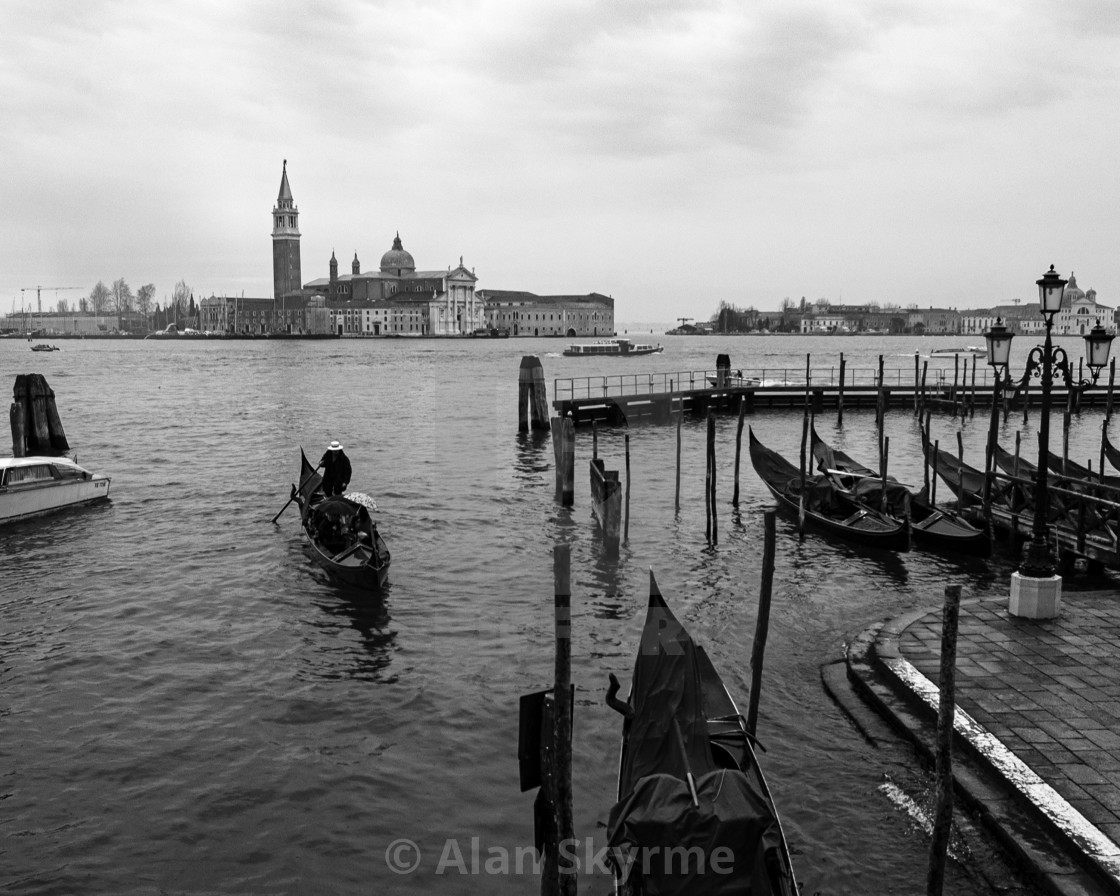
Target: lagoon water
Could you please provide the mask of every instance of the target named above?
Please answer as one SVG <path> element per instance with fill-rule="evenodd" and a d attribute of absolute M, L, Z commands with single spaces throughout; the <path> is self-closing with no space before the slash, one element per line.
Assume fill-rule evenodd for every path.
<path fill-rule="evenodd" d="M 553 377 L 712 369 L 718 352 L 730 353 L 733 367 L 803 369 L 807 351 L 817 365 L 874 368 L 878 354 L 909 377 L 914 356 L 946 342 L 934 338 L 656 337 L 667 351 L 650 359 L 563 358 L 558 340 L 62 341 L 60 352 L 32 354 L 21 340 L 0 340 L 0 371 L 45 373 L 78 462 L 113 476 L 111 504 L 0 529 L 0 892 L 21 894 L 132 893 L 533 893 L 540 887 L 524 854 L 533 842 L 533 795 L 518 792 L 517 707 L 519 695 L 548 686 L 552 675 L 552 547 L 560 540 L 572 544 L 575 822 L 582 851 L 600 847 L 614 792 L 620 718 L 602 703 L 609 671 L 628 684 L 652 569 L 676 614 L 705 645 L 744 709 L 760 577 L 763 511 L 773 503 L 743 455 L 740 510 L 732 508 L 735 419 L 719 418 L 719 546 L 704 541 L 704 421 L 685 421 L 681 510 L 674 514 L 675 427 L 639 424 L 630 429 L 632 480 L 629 537 L 616 561 L 604 557 L 596 537 L 586 479 L 591 430 L 577 431 L 576 506 L 564 510 L 554 500 L 551 442 L 517 433 L 517 375 L 522 355 L 541 357 L 553 399 Z M 945 583 L 961 582 L 975 595 L 1006 592 L 1012 560 L 973 561 L 927 554 L 872 554 L 809 535 L 799 544 L 792 524 L 779 516 L 774 597 L 761 702 L 762 763 L 776 796 L 804 893 L 922 892 L 929 841 L 879 789 L 888 778 L 919 801 L 930 786 L 908 746 L 865 739 L 822 688 L 820 674 L 866 626 L 940 601 Z M 332 584 L 303 547 L 294 508 L 271 525 L 298 470 L 300 445 L 314 462 L 332 437 L 342 441 L 356 468 L 352 488 L 372 495 L 394 558 L 385 600 L 371 604 Z M 914 417 L 898 409 L 887 416 L 892 472 L 912 484 L 922 481 Z M 817 422 L 822 435 L 867 461 L 876 458 L 872 411 L 848 411 L 840 431 L 831 412 Z M 797 459 L 802 415 L 778 410 L 750 418 L 764 442 Z M 1101 415 L 1089 410 L 1073 422 L 1072 456 L 1095 459 Z M 623 428 L 600 430 L 598 447 L 609 467 L 623 468 Z M 965 455 L 979 466 L 988 416 L 964 422 Z M 972 867 L 952 865 L 947 891 L 985 893 Z M 934 415 L 934 436 L 954 442 L 960 421 Z M 609 877 L 593 872 L 579 882 L 582 893 L 607 893 Z M 1021 421 L 1013 417 L 1001 430 L 1008 445 Z M 417 862 L 411 874 L 388 865 Z"/>

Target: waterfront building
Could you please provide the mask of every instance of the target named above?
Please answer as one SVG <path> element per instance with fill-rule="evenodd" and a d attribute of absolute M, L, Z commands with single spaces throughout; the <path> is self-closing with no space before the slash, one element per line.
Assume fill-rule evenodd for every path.
<path fill-rule="evenodd" d="M 540 296 L 526 291 L 500 290 L 479 290 L 478 294 L 484 305 L 487 328 L 508 330 L 512 336 L 561 336 L 565 337 L 590 336 L 606 337 L 615 335 L 614 299 L 601 294 Z"/>
<path fill-rule="evenodd" d="M 1095 290 L 1082 291 L 1077 285 L 1075 275 L 1071 272 L 1059 312 L 1054 315 L 1052 332 L 1054 336 L 1086 336 L 1099 320 L 1106 329 L 1115 332 L 1117 324 L 1113 308 L 1097 303 Z M 1012 332 L 1042 339 L 1045 332 L 1045 319 L 1040 313 L 1039 302 L 1021 303 L 1017 300 L 1009 304 L 998 305 L 983 309 L 975 309 L 962 313 L 962 334 L 982 336 L 999 320 Z"/>
<path fill-rule="evenodd" d="M 907 326 L 910 332 L 916 335 L 946 335 L 957 334 L 961 332 L 961 314 L 955 309 L 930 308 L 924 309 L 913 307 L 907 310 L 906 316 Z"/>

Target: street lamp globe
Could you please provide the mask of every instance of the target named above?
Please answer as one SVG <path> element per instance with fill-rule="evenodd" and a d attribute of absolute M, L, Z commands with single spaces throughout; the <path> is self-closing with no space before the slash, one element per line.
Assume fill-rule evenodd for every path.
<path fill-rule="evenodd" d="M 1065 287 L 1068 281 L 1062 278 L 1057 274 L 1052 264 L 1049 271 L 1040 279 L 1036 281 L 1039 291 L 1041 314 L 1051 316 L 1060 310 Z"/>
<path fill-rule="evenodd" d="M 1003 325 L 1001 317 L 984 336 L 987 344 L 988 359 L 987 363 L 997 371 L 1007 370 L 1009 366 L 1010 351 L 1013 334 L 1008 328 Z"/>
<path fill-rule="evenodd" d="M 1087 363 L 1091 370 L 1096 374 L 1107 364 L 1113 335 L 1105 330 L 1098 319 L 1094 328 L 1085 336 Z"/>

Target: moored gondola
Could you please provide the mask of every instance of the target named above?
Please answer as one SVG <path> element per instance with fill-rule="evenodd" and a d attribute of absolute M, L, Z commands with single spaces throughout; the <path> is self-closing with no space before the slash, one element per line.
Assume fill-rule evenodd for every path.
<path fill-rule="evenodd" d="M 376 594 L 381 592 L 387 580 L 391 557 L 389 550 L 365 504 L 346 496 L 324 496 L 321 490 L 322 477 L 310 463 L 301 448 L 301 473 L 298 487 L 293 484 L 293 499 L 300 505 L 301 523 L 315 560 L 337 581 Z"/>
<path fill-rule="evenodd" d="M 915 492 L 888 476 L 886 483 L 885 512 L 898 519 L 909 517 L 913 537 L 919 546 L 985 557 L 991 553 L 991 539 L 988 532 L 973 525 L 953 511 L 933 505 L 925 488 Z M 883 508 L 884 483 L 880 473 L 858 462 L 842 451 L 827 444 L 811 427 L 811 451 L 820 471 L 851 492 L 856 500 L 873 508 Z"/>
<path fill-rule="evenodd" d="M 648 893 L 796 896 L 797 888 L 784 832 L 740 713 L 705 651 L 697 645 L 666 605 L 651 571 L 648 609 L 635 664 L 628 705 L 616 701 L 617 680 L 613 678 L 607 702 L 625 714 L 618 780 L 618 801 L 611 811 L 608 824 L 608 851 L 616 866 L 616 892 L 630 896 Z"/>
<path fill-rule="evenodd" d="M 749 431 L 749 449 L 752 465 L 777 501 L 780 508 L 796 517 L 804 513 L 805 522 L 824 532 L 857 542 L 865 546 L 904 551 L 909 550 L 910 528 L 907 522 L 891 518 L 872 508 L 860 503 L 824 475 L 806 475 L 803 502 L 800 470 L 780 455 L 763 445 L 754 434 L 752 427 Z"/>

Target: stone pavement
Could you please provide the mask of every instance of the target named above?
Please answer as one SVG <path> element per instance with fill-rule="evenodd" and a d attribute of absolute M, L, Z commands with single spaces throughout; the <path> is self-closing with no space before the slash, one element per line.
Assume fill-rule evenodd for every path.
<path fill-rule="evenodd" d="M 1053 893 L 1120 893 L 1120 591 L 1064 591 L 1060 616 L 1051 620 L 1026 620 L 1007 613 L 1007 596 L 965 600 L 961 603 L 957 648 L 954 772 L 961 795 Z M 942 607 L 933 607 L 894 619 L 865 633 L 848 647 L 848 678 L 864 696 L 929 754 L 935 742 L 942 619 Z"/>

